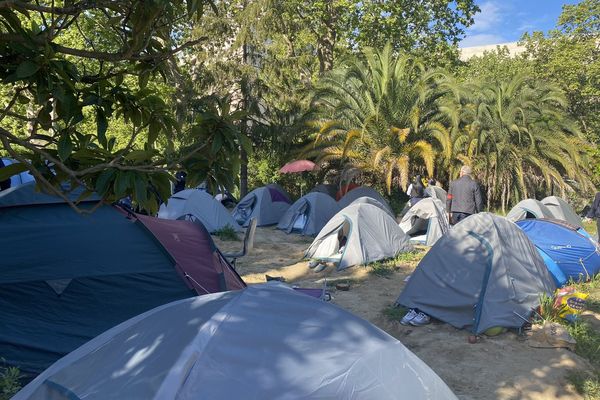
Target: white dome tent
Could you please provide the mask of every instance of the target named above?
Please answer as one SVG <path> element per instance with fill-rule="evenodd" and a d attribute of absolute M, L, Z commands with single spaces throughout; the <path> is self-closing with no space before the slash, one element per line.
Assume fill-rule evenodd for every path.
<path fill-rule="evenodd" d="M 554 218 L 552 212 L 541 202 L 535 199 L 524 199 L 515 205 L 509 212 L 506 216 L 506 218 L 513 222 L 525 219 L 536 218 L 540 219 L 541 218 L 551 219 Z"/>
<path fill-rule="evenodd" d="M 252 218 L 257 218 L 257 226 L 265 226 L 277 224 L 291 204 L 288 194 L 278 185 L 274 184 L 258 188 L 249 193 L 243 198 L 239 202 L 232 212 L 233 218 L 242 226 L 247 226 Z"/>
<path fill-rule="evenodd" d="M 448 216 L 441 201 L 433 198 L 424 198 L 411 207 L 402 219 L 399 225 L 404 232 L 411 237 L 410 242 L 414 244 L 422 244 L 428 246 L 433 246 L 437 240 L 445 234 L 450 228 L 448 220 Z"/>
<path fill-rule="evenodd" d="M 175 220 L 176 219 L 186 219 L 190 216 L 197 218 L 206 228 L 211 234 L 228 226 L 239 232 L 241 228 L 228 211 L 221 203 L 204 190 L 194 189 L 187 189 L 176 193 L 168 200 L 167 204 L 162 204 L 158 213 L 158 218 Z"/>
<path fill-rule="evenodd" d="M 400 253 L 411 249 L 409 238 L 400 228 L 394 219 L 387 213 L 377 206 L 370 204 L 355 204 L 347 207 L 336 214 L 322 229 L 305 253 L 305 258 L 335 263 L 338 271 L 356 265 L 360 265 L 395 256 Z"/>
<path fill-rule="evenodd" d="M 286 212 L 279 221 L 277 228 L 288 233 L 296 232 L 304 235 L 315 236 L 323 227 L 339 210 L 337 202 L 330 196 L 324 193 L 318 192 L 312 192 L 298 199 Z"/>
<path fill-rule="evenodd" d="M 294 399 L 413 400 L 454 400 L 458 399 L 442 380 L 421 360 L 397 340 L 370 323 L 340 308 L 297 292 L 281 284 L 263 284 L 236 291 L 207 295 L 169 303 L 133 318 L 105 332 L 56 362 L 14 396 L 14 400 L 76 399 L 101 400 L 113 398 L 128 399 L 222 400 L 237 399 Z"/>
<path fill-rule="evenodd" d="M 555 196 L 548 196 L 541 201 L 549 210 L 552 214 L 554 219 L 564 221 L 574 226 L 578 227 L 582 227 L 582 219 L 565 200 L 559 197 Z"/>

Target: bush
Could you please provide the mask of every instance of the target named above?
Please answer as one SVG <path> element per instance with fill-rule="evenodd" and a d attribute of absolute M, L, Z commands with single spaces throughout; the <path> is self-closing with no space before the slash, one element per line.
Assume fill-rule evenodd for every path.
<path fill-rule="evenodd" d="M 21 375 L 19 368 L 12 367 L 4 368 L 0 367 L 0 400 L 7 400 L 9 399 L 20 390 L 21 386 L 19 382 L 19 379 Z"/>
<path fill-rule="evenodd" d="M 235 241 L 239 240 L 238 235 L 235 229 L 231 225 L 227 225 L 221 229 L 214 232 L 215 237 L 216 236 L 220 239 L 224 241 Z"/>

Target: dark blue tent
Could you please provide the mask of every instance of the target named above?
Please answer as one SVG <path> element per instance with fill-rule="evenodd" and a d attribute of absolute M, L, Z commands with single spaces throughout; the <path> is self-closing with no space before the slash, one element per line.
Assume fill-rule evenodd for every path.
<path fill-rule="evenodd" d="M 563 286 L 571 279 L 577 281 L 589 279 L 600 271 L 600 249 L 595 241 L 582 229 L 557 220 L 539 219 L 528 219 L 515 222 L 534 244 L 558 286 Z"/>
<path fill-rule="evenodd" d="M 29 373 L 39 373 L 60 358 L 102 332 L 136 315 L 163 304 L 201 294 L 243 288 L 244 283 L 222 256 L 203 226 L 186 221 L 171 221 L 127 213 L 117 207 L 102 205 L 91 214 L 78 214 L 59 198 L 35 191 L 34 184 L 27 184 L 0 192 L 0 235 L 2 239 L 0 258 L 0 359 L 10 365 L 14 365 Z M 97 206 L 98 197 L 92 196 L 79 205 L 83 208 Z M 77 199 L 82 191 L 65 193 L 70 199 Z"/>

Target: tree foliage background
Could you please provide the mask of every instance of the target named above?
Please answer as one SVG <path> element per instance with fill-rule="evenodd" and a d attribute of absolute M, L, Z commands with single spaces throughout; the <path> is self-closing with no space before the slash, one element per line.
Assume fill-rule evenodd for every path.
<path fill-rule="evenodd" d="M 337 183 L 349 177 L 396 194 L 416 172 L 432 175 L 445 184 L 454 177 L 461 163 L 471 164 L 487 192 L 488 207 L 506 207 L 523 197 L 547 193 L 588 195 L 600 177 L 600 127 L 599 0 L 587 0 L 564 8 L 554 31 L 532 33 L 521 38 L 527 52 L 515 58 L 502 48 L 461 63 L 457 48 L 478 9 L 473 0 L 377 1 L 330 0 L 316 1 L 294 0 L 135 0 L 91 1 L 81 0 L 0 0 L 0 138 L 3 154 L 20 162 L 1 171 L 2 175 L 30 169 L 42 190 L 62 195 L 66 183 L 96 191 L 109 202 L 130 195 L 136 204 L 152 213 L 169 196 L 170 178 L 176 170 L 187 170 L 190 186 L 206 181 L 213 191 L 220 187 L 243 193 L 252 188 L 276 179 L 294 193 L 322 181 Z M 319 173 L 282 176 L 276 171 L 285 162 L 305 156 L 321 162 Z M 525 112 L 507 116 L 493 104 Z M 501 163 L 507 157 L 515 162 Z"/>

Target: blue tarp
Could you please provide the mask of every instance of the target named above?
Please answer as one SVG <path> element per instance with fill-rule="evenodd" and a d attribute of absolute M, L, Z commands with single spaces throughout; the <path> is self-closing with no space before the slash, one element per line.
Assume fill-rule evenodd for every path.
<path fill-rule="evenodd" d="M 529 219 L 516 222 L 534 244 L 542 257 L 553 277 L 557 286 L 564 286 L 571 279 L 577 281 L 589 279 L 600 271 L 600 250 L 597 243 L 581 228 L 573 227 L 558 221 L 539 219 Z"/>

